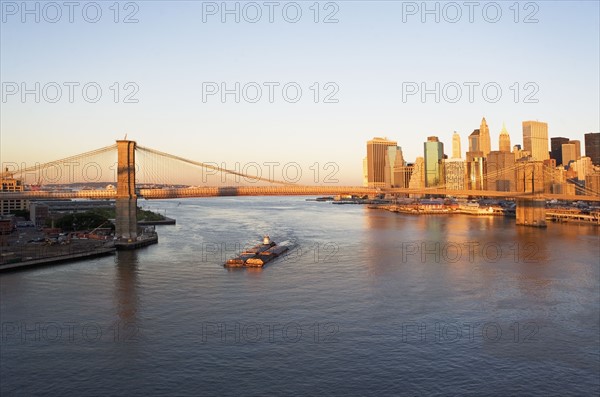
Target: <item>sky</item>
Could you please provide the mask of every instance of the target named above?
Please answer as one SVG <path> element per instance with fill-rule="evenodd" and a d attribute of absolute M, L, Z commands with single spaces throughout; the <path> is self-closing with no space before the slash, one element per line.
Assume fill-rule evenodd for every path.
<path fill-rule="evenodd" d="M 563 136 L 584 141 L 584 133 L 600 131 L 600 20 L 599 1 L 476 2 L 473 9 L 461 2 L 343 1 L 208 2 L 196 1 L 74 2 L 72 7 L 61 2 L 0 2 L 0 78 L 3 86 L 0 107 L 0 162 L 36 163 L 49 161 L 106 146 L 126 136 L 144 146 L 202 162 L 216 163 L 230 169 L 252 163 L 300 164 L 304 182 L 322 182 L 332 171 L 339 184 L 360 185 L 367 140 L 382 136 L 397 141 L 408 162 L 423 154 L 423 141 L 435 134 L 445 145 L 445 153 L 451 153 L 452 132 L 459 131 L 465 153 L 468 136 L 485 117 L 490 129 L 493 150 L 497 150 L 499 132 L 504 122 L 514 144 L 522 143 L 522 120 L 537 120 L 549 123 L 549 136 Z"/>

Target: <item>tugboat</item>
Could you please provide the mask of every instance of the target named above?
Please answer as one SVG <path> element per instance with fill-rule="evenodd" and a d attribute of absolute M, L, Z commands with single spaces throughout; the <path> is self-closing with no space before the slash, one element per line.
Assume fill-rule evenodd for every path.
<path fill-rule="evenodd" d="M 242 252 L 236 257 L 227 260 L 224 266 L 229 268 L 242 267 L 262 267 L 266 264 L 282 254 L 288 250 L 291 244 L 287 241 L 278 245 L 273 241 L 272 241 L 268 235 L 264 235 L 262 243 Z"/>

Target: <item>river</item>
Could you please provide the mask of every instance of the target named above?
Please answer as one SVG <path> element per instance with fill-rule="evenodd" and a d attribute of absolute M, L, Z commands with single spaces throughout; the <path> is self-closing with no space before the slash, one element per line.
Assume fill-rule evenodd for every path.
<path fill-rule="evenodd" d="M 364 206 L 311 202 L 299 197 L 224 197 L 162 201 L 139 201 L 144 208 L 157 210 L 177 219 L 177 226 L 158 226 L 159 244 L 131 252 L 120 252 L 112 256 L 0 275 L 0 308 L 2 331 L 0 362 L 1 395 L 270 395 L 597 395 L 600 391 L 600 255 L 598 227 L 551 223 L 546 230 L 514 226 L 514 219 L 457 215 L 414 216 L 369 209 Z M 292 240 L 297 246 L 287 255 L 259 269 L 225 269 L 221 264 L 244 246 L 257 243 L 265 233 L 276 241 Z"/>

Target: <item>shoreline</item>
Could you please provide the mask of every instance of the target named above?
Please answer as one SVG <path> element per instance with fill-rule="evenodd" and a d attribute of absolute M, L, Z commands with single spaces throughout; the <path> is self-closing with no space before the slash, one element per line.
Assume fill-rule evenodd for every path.
<path fill-rule="evenodd" d="M 0 272 L 9 271 L 15 271 L 32 267 L 40 267 L 47 266 L 75 261 L 81 259 L 86 259 L 113 254 L 116 252 L 116 247 L 103 247 L 94 250 L 53 256 L 29 260 L 10 263 L 0 264 Z"/>

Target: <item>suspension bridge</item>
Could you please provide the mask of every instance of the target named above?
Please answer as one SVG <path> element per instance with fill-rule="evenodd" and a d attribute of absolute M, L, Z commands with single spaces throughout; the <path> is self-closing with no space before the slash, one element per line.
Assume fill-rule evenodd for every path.
<path fill-rule="evenodd" d="M 347 195 L 373 196 L 381 194 L 404 195 L 427 195 L 487 197 L 513 199 L 517 200 L 517 224 L 535 225 L 545 221 L 544 203 L 548 199 L 594 201 L 600 201 L 600 193 L 578 186 L 578 194 L 555 194 L 546 192 L 542 183 L 534 183 L 532 175 L 530 184 L 523 180 L 522 191 L 470 190 L 450 190 L 444 185 L 433 187 L 409 188 L 373 188 L 354 186 L 341 186 L 333 184 L 317 185 L 303 185 L 293 182 L 249 174 L 240 170 L 233 170 L 220 167 L 213 163 L 205 163 L 188 159 L 138 145 L 134 140 L 118 140 L 116 144 L 43 164 L 26 167 L 15 167 L 2 173 L 2 177 L 15 176 L 31 181 L 29 190 L 0 192 L 0 200 L 29 199 L 114 199 L 116 204 L 116 234 L 118 238 L 131 241 L 137 238 L 137 226 L 136 215 L 138 198 L 151 199 L 165 199 L 228 196 L 258 196 Z M 100 181 L 117 181 L 114 188 L 85 188 L 78 190 L 59 190 L 50 188 L 66 183 Z M 496 174 L 516 171 L 514 166 L 510 169 L 497 170 Z M 195 186 L 189 183 L 190 177 L 199 183 Z M 550 172 L 546 167 L 542 167 L 542 173 Z M 232 185 L 231 178 L 236 179 L 236 184 Z M 489 174 L 484 177 L 495 177 Z M 43 181 L 45 188 L 41 187 Z"/>

